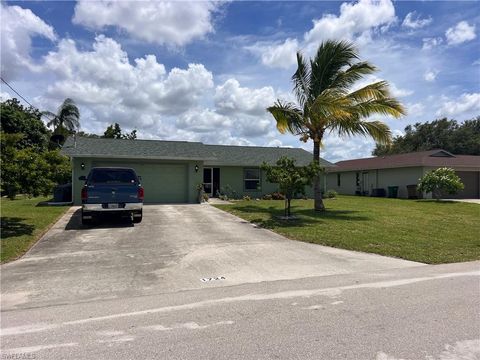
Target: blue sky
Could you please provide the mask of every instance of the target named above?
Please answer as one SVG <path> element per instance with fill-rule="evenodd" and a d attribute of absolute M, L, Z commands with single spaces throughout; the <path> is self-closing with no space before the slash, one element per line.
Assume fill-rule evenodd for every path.
<path fill-rule="evenodd" d="M 295 136 L 278 134 L 273 118 L 264 110 L 277 98 L 293 100 L 290 78 L 295 69 L 294 57 L 297 50 L 310 57 L 324 39 L 346 39 L 355 43 L 362 58 L 376 64 L 381 70 L 357 86 L 382 79 L 390 81 L 392 93 L 407 107 L 408 115 L 402 119 L 376 118 L 388 123 L 394 134 L 400 134 L 406 125 L 446 117 L 462 121 L 480 115 L 480 46 L 478 34 L 480 23 L 480 6 L 479 2 L 362 0 L 353 2 L 166 2 L 91 1 L 47 2 L 1 2 L 1 75 L 39 109 L 55 110 L 64 98 L 72 97 L 80 107 L 82 131 L 102 133 L 110 123 L 117 122 L 126 130 L 137 129 L 141 138 L 201 141 L 206 143 L 281 146 L 301 146 L 311 151 L 312 143 L 301 143 Z M 342 139 L 334 134 L 327 134 L 321 156 L 331 161 L 369 156 L 374 146 L 371 140 L 360 137 Z M 15 95 L 2 83 L 1 94 L 2 99 Z"/>

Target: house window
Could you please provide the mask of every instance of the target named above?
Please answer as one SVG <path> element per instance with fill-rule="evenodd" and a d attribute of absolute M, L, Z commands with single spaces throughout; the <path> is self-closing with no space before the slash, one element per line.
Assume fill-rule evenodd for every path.
<path fill-rule="evenodd" d="M 253 191 L 260 190 L 260 169 L 256 168 L 251 168 L 247 169 L 244 169 L 244 189 L 248 191 Z"/>
<path fill-rule="evenodd" d="M 341 174 L 339 173 L 337 173 L 337 187 L 340 187 L 341 185 Z"/>

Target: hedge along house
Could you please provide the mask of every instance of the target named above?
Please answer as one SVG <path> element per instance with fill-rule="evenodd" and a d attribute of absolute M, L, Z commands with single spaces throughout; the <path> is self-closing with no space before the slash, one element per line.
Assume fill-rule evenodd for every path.
<path fill-rule="evenodd" d="M 443 150 L 433 150 L 429 151 L 409 153 L 394 155 L 342 161 L 335 163 L 336 166 L 328 169 L 326 187 L 342 194 L 359 195 L 369 195 L 388 194 L 388 187 L 398 187 L 398 197 L 409 198 L 408 186 L 418 184 L 420 178 L 426 173 L 440 167 L 453 168 L 461 179 L 465 186 L 464 190 L 455 195 L 444 195 L 449 198 L 480 198 L 480 156 L 460 155 L 455 155 Z M 416 194 L 416 189 L 412 186 L 410 196 L 425 197 L 425 194 Z"/>
<path fill-rule="evenodd" d="M 129 140 L 77 137 L 69 137 L 63 146 L 62 153 L 70 157 L 72 164 L 72 182 L 73 202 L 76 206 L 81 203 L 80 192 L 84 182 L 77 179 L 83 175 L 87 175 L 92 167 L 127 167 L 135 169 L 145 189 L 145 203 L 197 203 L 198 195 L 197 185 L 202 184 L 206 193 L 210 196 L 216 196 L 217 192 L 228 187 L 240 197 L 246 195 L 255 198 L 277 191 L 278 185 L 267 182 L 260 167 L 263 162 L 274 164 L 280 157 L 285 156 L 296 159 L 297 165 L 302 166 L 309 164 L 313 158 L 312 154 L 299 148 L 208 145 L 198 142 L 145 140 Z M 320 164 L 324 167 L 334 166 L 323 159 Z M 308 195 L 312 197 L 312 189 L 307 189 Z"/>

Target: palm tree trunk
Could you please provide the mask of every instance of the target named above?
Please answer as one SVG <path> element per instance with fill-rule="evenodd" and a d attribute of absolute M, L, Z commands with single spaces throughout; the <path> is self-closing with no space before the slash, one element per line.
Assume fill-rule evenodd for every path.
<path fill-rule="evenodd" d="M 320 174 L 314 178 L 314 210 L 317 211 L 325 211 L 325 207 L 322 198 L 321 188 L 320 181 Z M 315 141 L 314 139 L 313 161 L 318 165 L 320 164 L 320 141 Z"/>

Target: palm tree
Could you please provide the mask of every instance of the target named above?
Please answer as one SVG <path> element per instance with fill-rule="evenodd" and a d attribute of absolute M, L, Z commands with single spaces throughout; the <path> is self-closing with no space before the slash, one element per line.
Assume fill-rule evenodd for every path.
<path fill-rule="evenodd" d="M 78 108 L 73 100 L 69 98 L 66 98 L 58 109 L 56 114 L 49 111 L 43 111 L 42 114 L 51 120 L 46 125 L 48 126 L 52 126 L 54 130 L 54 133 L 61 131 L 63 129 L 69 132 L 73 132 L 80 127 L 79 119 L 80 115 Z"/>
<path fill-rule="evenodd" d="M 377 70 L 373 65 L 365 61 L 360 61 L 358 53 L 351 42 L 327 40 L 320 45 L 314 58 L 309 61 L 305 60 L 301 53 L 297 53 L 297 69 L 292 77 L 294 94 L 297 100 L 297 104 L 280 100 L 267 109 L 275 118 L 278 130 L 282 133 L 289 132 L 298 136 L 305 142 L 311 139 L 313 143 L 313 161 L 319 166 L 320 150 L 324 136 L 329 133 L 334 132 L 342 136 L 362 135 L 372 137 L 378 144 L 389 144 L 391 140 L 391 133 L 389 127 L 381 121 L 366 121 L 370 116 L 376 114 L 393 116 L 397 118 L 405 114 L 403 106 L 394 98 L 390 94 L 387 81 L 379 81 L 352 91 L 353 85 L 364 76 L 373 73 Z M 325 211 L 323 202 L 320 185 L 320 175 L 314 179 L 314 207 L 316 211 Z"/>

